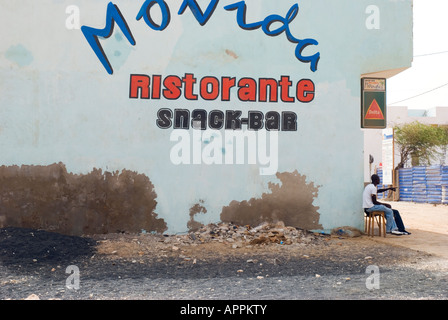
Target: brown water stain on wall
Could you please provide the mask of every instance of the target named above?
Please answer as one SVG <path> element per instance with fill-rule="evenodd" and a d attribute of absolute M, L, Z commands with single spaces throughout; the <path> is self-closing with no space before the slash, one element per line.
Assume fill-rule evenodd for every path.
<path fill-rule="evenodd" d="M 190 219 L 187 223 L 187 227 L 190 232 L 193 232 L 199 230 L 203 225 L 203 224 L 195 220 L 195 216 L 200 213 L 205 214 L 207 213 L 207 209 L 203 206 L 204 202 L 203 200 L 200 200 L 199 203 L 194 204 L 190 209 L 189 212 Z"/>
<path fill-rule="evenodd" d="M 318 194 L 318 187 L 314 186 L 314 182 L 306 183 L 306 177 L 295 171 L 291 173 L 289 172 L 277 173 L 277 178 L 281 181 L 281 185 L 273 183 L 269 183 L 269 188 L 272 192 L 262 194 L 261 198 L 253 198 L 247 201 L 233 201 L 227 206 L 223 208 L 220 219 L 224 222 L 231 222 L 242 225 L 250 225 L 255 226 L 265 222 L 270 222 L 283 221 L 286 225 L 308 230 L 321 229 L 322 227 L 319 223 L 320 214 L 318 212 L 319 207 L 314 206 L 313 203 Z"/>
<path fill-rule="evenodd" d="M 104 172 L 100 169 L 93 169 L 91 173 L 78 175 L 67 172 L 65 165 L 61 163 L 47 166 L 0 166 L 0 221 L 3 227 L 10 226 L 36 228 L 73 235 L 121 232 L 138 232 L 143 230 L 163 233 L 168 228 L 163 219 L 159 219 L 154 211 L 157 203 L 153 185 L 147 176 L 128 170 L 123 170 L 119 172 Z"/>

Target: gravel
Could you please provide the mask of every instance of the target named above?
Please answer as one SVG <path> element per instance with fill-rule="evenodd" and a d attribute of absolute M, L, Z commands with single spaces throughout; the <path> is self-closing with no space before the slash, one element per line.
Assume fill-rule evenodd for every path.
<path fill-rule="evenodd" d="M 215 232 L 206 239 L 200 235 L 210 235 L 210 229 L 200 231 L 193 235 L 113 234 L 88 237 L 74 237 L 41 230 L 18 228 L 0 228 L 0 300 L 38 299 L 43 300 L 121 300 L 192 301 L 229 300 L 233 301 L 288 300 L 413 300 L 421 299 L 442 300 L 448 299 L 448 284 L 447 261 L 425 253 L 373 241 L 367 237 L 345 237 L 299 232 L 288 238 L 288 244 L 277 241 L 259 243 L 241 242 L 235 247 L 235 234 L 229 237 L 227 225 L 226 235 Z M 279 234 L 271 229 L 265 231 L 275 235 L 278 241 Z"/>

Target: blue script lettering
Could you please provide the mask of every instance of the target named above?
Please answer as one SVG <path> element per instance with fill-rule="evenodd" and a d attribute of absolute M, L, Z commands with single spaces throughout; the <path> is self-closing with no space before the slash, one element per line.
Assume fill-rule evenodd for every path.
<path fill-rule="evenodd" d="M 215 10 L 219 1 L 220 0 L 212 0 L 207 8 L 205 13 L 203 13 L 200 7 L 196 1 L 194 0 L 184 0 L 179 10 L 178 14 L 180 15 L 184 13 L 188 5 L 194 16 L 201 26 L 204 26 L 208 21 Z"/>
<path fill-rule="evenodd" d="M 311 38 L 299 39 L 292 35 L 289 25 L 297 16 L 299 9 L 298 4 L 295 4 L 290 8 L 285 17 L 275 14 L 270 15 L 261 21 L 250 23 L 246 23 L 246 13 L 247 7 L 245 1 L 240 1 L 233 4 L 225 6 L 224 9 L 228 11 L 236 10 L 236 18 L 238 26 L 244 30 L 254 30 L 259 28 L 268 36 L 273 37 L 285 33 L 287 40 L 292 43 L 296 44 L 295 55 L 298 60 L 304 63 L 310 63 L 310 69 L 315 73 L 320 57 L 320 53 L 318 52 L 310 56 L 303 56 L 302 53 L 305 48 L 311 45 L 318 45 L 317 41 Z M 106 25 L 103 29 L 99 29 L 86 26 L 82 26 L 81 30 L 92 49 L 108 73 L 113 75 L 113 69 L 99 42 L 98 37 L 109 38 L 112 34 L 115 23 L 117 24 L 132 46 L 136 44 L 128 25 L 117 6 L 110 2 L 108 3 L 106 15 Z M 143 19 L 150 28 L 157 31 L 162 31 L 166 29 L 170 23 L 171 17 L 169 8 L 167 4 L 164 0 L 145 0 L 136 17 L 136 21 Z M 204 13 L 195 0 L 183 0 L 177 15 L 183 14 L 188 7 L 200 25 L 203 26 L 207 23 L 213 14 L 220 0 L 211 0 Z M 162 20 L 159 25 L 152 19 L 150 10 L 156 3 L 159 7 L 162 15 Z M 274 23 L 280 23 L 280 26 L 274 29 L 272 27 Z"/>
<path fill-rule="evenodd" d="M 111 2 L 107 6 L 106 20 L 106 24 L 105 28 L 101 29 L 97 29 L 90 27 L 86 26 L 82 26 L 81 30 L 89 44 L 108 73 L 110 74 L 114 73 L 112 67 L 99 42 L 98 37 L 109 38 L 112 34 L 115 23 L 116 22 L 130 43 L 134 46 L 136 43 L 128 26 L 118 7 Z"/>
<path fill-rule="evenodd" d="M 319 52 L 311 56 L 307 57 L 302 56 L 302 52 L 308 45 L 318 45 L 317 41 L 313 39 L 307 39 L 301 40 L 294 37 L 290 31 L 289 24 L 294 20 L 298 13 L 299 9 L 298 4 L 293 5 L 287 13 L 285 18 L 274 14 L 267 17 L 262 21 L 249 24 L 246 23 L 246 6 L 245 1 L 241 1 L 223 8 L 227 10 L 237 10 L 237 22 L 240 28 L 247 30 L 253 30 L 261 27 L 264 33 L 269 36 L 277 36 L 284 32 L 288 40 L 293 43 L 297 43 L 295 54 L 298 60 L 302 62 L 311 62 L 311 69 L 314 73 L 317 69 L 317 65 L 320 58 L 320 54 Z M 271 25 L 277 21 L 283 25 L 273 30 L 270 29 Z"/>
<path fill-rule="evenodd" d="M 138 21 L 143 17 L 147 25 L 151 28 L 157 31 L 162 31 L 169 25 L 170 21 L 170 11 L 168 6 L 165 1 L 161 0 L 153 1 L 155 0 L 146 0 L 142 6 L 136 18 Z M 150 14 L 150 10 L 152 6 L 157 3 L 161 9 L 162 17 L 162 21 L 160 25 L 157 25 L 152 19 Z"/>

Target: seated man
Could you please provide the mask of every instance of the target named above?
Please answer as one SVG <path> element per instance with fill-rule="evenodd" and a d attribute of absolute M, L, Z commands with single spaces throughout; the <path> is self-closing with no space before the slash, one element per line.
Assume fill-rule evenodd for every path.
<path fill-rule="evenodd" d="M 377 194 L 389 190 L 395 191 L 395 188 L 389 187 L 391 188 L 381 189 L 377 190 L 377 186 L 380 182 L 380 179 L 378 175 L 375 174 L 371 176 L 372 183 L 366 186 L 363 193 L 363 207 L 366 214 L 375 211 L 381 211 L 385 213 L 386 223 L 386 232 L 392 234 L 396 235 L 411 234 L 405 230 L 403 223 L 398 210 L 393 210 L 389 204 L 381 203 L 377 201 Z"/>

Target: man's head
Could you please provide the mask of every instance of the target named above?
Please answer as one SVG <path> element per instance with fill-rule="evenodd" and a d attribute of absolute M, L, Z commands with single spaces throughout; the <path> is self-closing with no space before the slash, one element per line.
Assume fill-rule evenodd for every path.
<path fill-rule="evenodd" d="M 377 174 L 373 174 L 371 177 L 371 179 L 372 183 L 376 186 L 377 185 L 380 183 L 380 179 L 378 175 Z"/>

